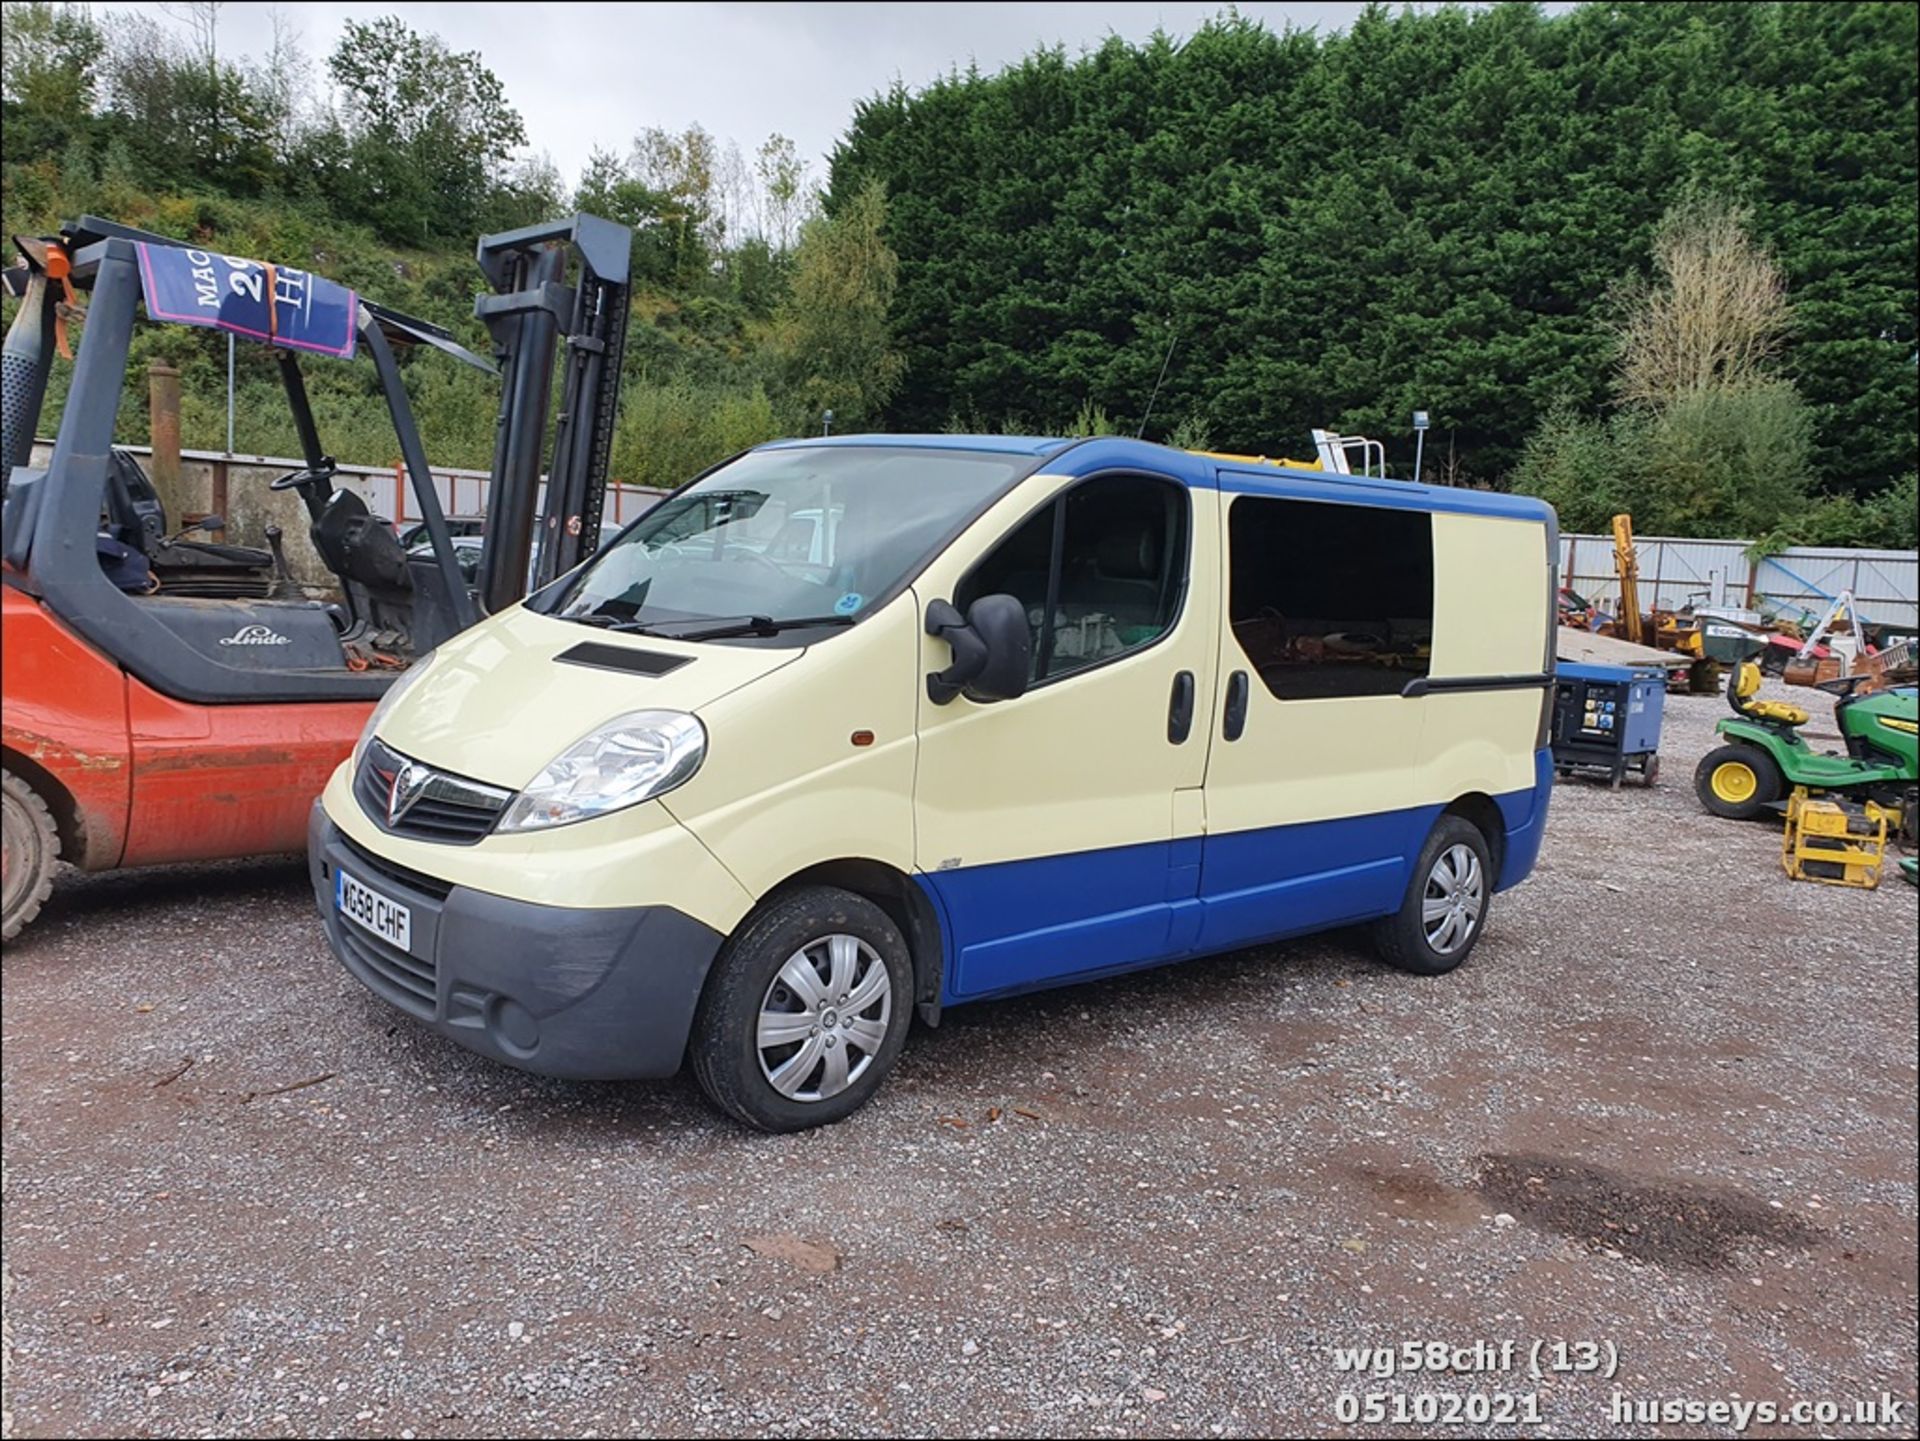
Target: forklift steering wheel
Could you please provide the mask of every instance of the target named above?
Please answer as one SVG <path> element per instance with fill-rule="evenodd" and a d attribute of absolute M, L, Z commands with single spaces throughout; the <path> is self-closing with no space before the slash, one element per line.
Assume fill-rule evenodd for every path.
<path fill-rule="evenodd" d="M 307 468 L 291 472 L 276 478 L 268 484 L 271 491 L 285 491 L 318 481 L 331 482 L 334 472 L 334 466 L 330 462 L 320 467 Z"/>

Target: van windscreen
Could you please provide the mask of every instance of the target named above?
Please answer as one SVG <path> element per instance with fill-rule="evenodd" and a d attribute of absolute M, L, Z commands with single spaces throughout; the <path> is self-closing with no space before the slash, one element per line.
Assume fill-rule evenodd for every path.
<path fill-rule="evenodd" d="M 934 551 L 1034 465 L 1031 455 L 922 447 L 818 445 L 751 451 L 662 502 L 565 584 L 547 610 L 563 618 L 602 624 L 660 625 L 753 617 L 777 623 L 804 619 L 852 622 L 911 579 Z"/>

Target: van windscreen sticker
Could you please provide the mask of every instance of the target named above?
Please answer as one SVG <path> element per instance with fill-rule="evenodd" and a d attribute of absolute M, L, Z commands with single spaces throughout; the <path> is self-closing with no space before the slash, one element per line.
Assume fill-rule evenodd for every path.
<path fill-rule="evenodd" d="M 852 615 L 859 611 L 864 603 L 864 596 L 857 592 L 849 592 L 842 595 L 836 602 L 833 608 L 835 613 L 841 615 Z"/>

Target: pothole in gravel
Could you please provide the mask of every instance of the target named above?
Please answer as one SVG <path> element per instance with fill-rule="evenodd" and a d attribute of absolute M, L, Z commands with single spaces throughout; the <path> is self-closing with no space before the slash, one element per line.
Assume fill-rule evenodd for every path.
<path fill-rule="evenodd" d="M 1384 1172 L 1368 1166 L 1355 1166 L 1350 1172 L 1369 1188 L 1380 1203 L 1385 1214 L 1401 1219 L 1469 1224 L 1481 1208 L 1471 1195 L 1433 1176 L 1413 1171 Z"/>
<path fill-rule="evenodd" d="M 1536 1155 L 1483 1155 L 1476 1190 L 1488 1202 L 1533 1227 L 1663 1267 L 1705 1270 L 1727 1268 L 1742 1244 L 1805 1248 L 1822 1238 L 1822 1232 L 1798 1216 L 1731 1187 L 1684 1183 L 1648 1184 L 1620 1172 Z"/>

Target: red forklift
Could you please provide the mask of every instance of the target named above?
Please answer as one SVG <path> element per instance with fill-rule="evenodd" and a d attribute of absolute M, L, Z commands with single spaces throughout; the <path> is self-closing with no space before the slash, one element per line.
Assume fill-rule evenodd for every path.
<path fill-rule="evenodd" d="M 383 692 L 440 641 L 572 569 L 597 547 L 629 303 L 630 231 L 593 216 L 483 237 L 477 256 L 489 288 L 475 303 L 493 341 L 493 364 L 462 348 L 446 329 L 396 313 L 309 272 L 225 256 L 88 216 L 52 236 L 15 238 L 23 262 L 4 273 L 20 304 L 1 351 L 0 654 L 4 655 L 4 935 L 10 941 L 41 909 L 60 859 L 89 871 L 300 851 L 311 800 L 355 743 Z M 339 590 L 313 599 L 290 576 L 277 526 L 260 549 L 175 534 L 140 466 L 112 441 L 139 310 L 149 321 L 218 328 L 271 347 L 302 448 L 302 465 L 270 483 L 304 503 L 311 545 Z M 473 580 L 464 579 L 402 381 L 400 353 L 424 348 L 499 375 L 502 391 L 481 560 Z M 385 519 L 335 479 L 303 381 L 304 358 L 350 361 L 362 351 L 375 369 L 430 554 L 408 554 Z M 84 323 L 57 436 L 44 469 L 30 463 L 57 340 L 85 297 Z M 564 365 L 557 419 L 550 417 L 555 365 Z"/>

